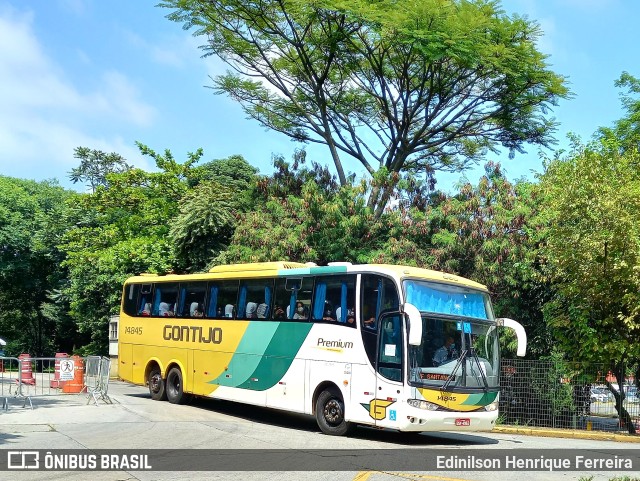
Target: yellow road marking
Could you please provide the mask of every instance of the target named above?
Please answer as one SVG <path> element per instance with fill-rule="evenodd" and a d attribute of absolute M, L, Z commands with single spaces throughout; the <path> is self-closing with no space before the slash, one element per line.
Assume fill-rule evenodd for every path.
<path fill-rule="evenodd" d="M 366 471 L 362 472 L 359 472 L 355 477 L 353 480 L 354 481 L 365 481 L 375 472 L 371 471 Z"/>

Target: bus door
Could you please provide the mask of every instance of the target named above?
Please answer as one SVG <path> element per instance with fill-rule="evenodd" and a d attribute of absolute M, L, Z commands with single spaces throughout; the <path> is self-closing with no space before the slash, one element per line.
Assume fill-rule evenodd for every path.
<path fill-rule="evenodd" d="M 403 315 L 399 312 L 390 312 L 382 315 L 378 320 L 378 339 L 376 361 L 376 398 L 371 402 L 376 404 L 370 407 L 376 421 L 376 426 L 393 428 L 397 426 L 397 414 L 400 409 L 401 398 L 403 391 L 403 381 L 404 377 L 403 366 L 404 345 L 403 338 Z"/>

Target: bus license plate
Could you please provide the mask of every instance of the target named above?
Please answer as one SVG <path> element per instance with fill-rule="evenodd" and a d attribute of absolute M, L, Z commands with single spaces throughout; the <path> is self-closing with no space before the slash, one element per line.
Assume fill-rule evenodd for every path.
<path fill-rule="evenodd" d="M 459 419 L 455 419 L 455 425 L 458 426 L 470 426 L 471 423 L 469 418 L 457 418 Z"/>

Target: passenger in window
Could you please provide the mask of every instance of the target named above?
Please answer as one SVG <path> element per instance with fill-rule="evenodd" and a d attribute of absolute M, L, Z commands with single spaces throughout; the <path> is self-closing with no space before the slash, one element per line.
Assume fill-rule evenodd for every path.
<path fill-rule="evenodd" d="M 256 313 L 257 317 L 258 318 L 262 318 L 262 319 L 266 318 L 266 314 L 268 309 L 268 305 L 266 303 L 262 303 L 258 305 Z"/>
<path fill-rule="evenodd" d="M 246 318 L 255 318 L 257 317 L 256 312 L 257 314 L 257 303 L 253 302 L 248 302 L 246 308 Z"/>
<path fill-rule="evenodd" d="M 233 305 L 229 304 L 228 303 L 225 307 L 225 312 L 224 317 L 229 318 L 233 318 L 234 316 L 235 307 Z"/>
<path fill-rule="evenodd" d="M 150 316 L 151 314 L 151 303 L 146 303 L 141 313 L 142 316 Z"/>
<path fill-rule="evenodd" d="M 293 319 L 307 319 L 308 315 L 306 311 L 306 308 L 302 302 L 298 301 L 296 304 L 296 308 L 295 312 L 293 316 Z"/>
<path fill-rule="evenodd" d="M 274 308 L 274 319 L 285 319 L 286 317 L 286 315 L 284 309 L 279 305 L 275 305 Z"/>
<path fill-rule="evenodd" d="M 434 366 L 439 366 L 457 357 L 457 351 L 456 351 L 453 337 L 449 336 L 446 340 L 443 346 L 440 347 L 435 353 L 433 357 L 433 362 Z"/>
<path fill-rule="evenodd" d="M 196 303 L 197 305 L 193 312 L 192 317 L 200 318 L 204 317 L 204 311 L 202 307 L 199 303 Z"/>
<path fill-rule="evenodd" d="M 323 320 L 328 321 L 336 321 L 336 319 L 334 316 L 334 314 L 330 306 L 326 306 L 324 311 Z"/>
<path fill-rule="evenodd" d="M 345 322 L 348 323 L 353 323 L 355 320 L 355 313 L 353 308 L 348 308 L 346 314 Z M 340 306 L 336 308 L 336 313 L 335 311 L 337 321 L 342 323 L 342 309 Z M 349 319 L 353 319 L 350 322 Z"/>
<path fill-rule="evenodd" d="M 191 317 L 196 317 L 195 314 L 198 309 L 199 305 L 199 303 L 197 302 L 193 302 L 190 304 L 190 308 L 189 313 Z"/>
<path fill-rule="evenodd" d="M 370 328 L 371 329 L 375 329 L 376 327 L 376 322 L 375 315 L 372 313 L 376 311 L 372 308 L 370 306 L 367 310 L 366 306 L 364 312 L 363 316 L 364 322 L 363 320 L 364 327 Z"/>
<path fill-rule="evenodd" d="M 353 308 L 349 308 L 347 311 L 346 322 L 346 324 L 350 326 L 351 327 L 355 327 L 355 313 Z"/>
<path fill-rule="evenodd" d="M 174 312 L 170 309 L 170 305 L 169 304 L 165 302 L 161 302 L 159 305 L 159 316 L 166 317 L 172 317 L 174 316 Z"/>

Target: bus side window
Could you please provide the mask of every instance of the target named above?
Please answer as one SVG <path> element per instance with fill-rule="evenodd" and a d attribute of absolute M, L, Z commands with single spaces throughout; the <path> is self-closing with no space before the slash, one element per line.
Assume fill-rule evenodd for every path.
<path fill-rule="evenodd" d="M 375 324 L 382 311 L 389 310 L 397 310 L 399 307 L 399 299 L 398 292 L 393 281 L 387 278 L 377 275 L 372 275 L 362 274 L 361 291 L 361 317 L 360 322 L 364 328 L 373 329 L 377 328 Z"/>
<path fill-rule="evenodd" d="M 402 358 L 403 354 L 402 347 L 402 324 L 398 315 L 392 316 L 382 316 L 382 324 L 380 332 L 380 339 L 378 363 L 378 370 L 380 374 L 389 379 L 396 381 L 402 381 Z"/>
<path fill-rule="evenodd" d="M 271 310 L 271 306 L 273 294 L 273 279 L 267 278 L 264 279 L 241 281 L 238 302 L 238 313 L 237 318 L 242 319 L 249 319 L 266 318 Z"/>
<path fill-rule="evenodd" d="M 194 282 L 196 283 L 181 284 L 180 297 L 179 303 L 180 309 L 177 315 L 184 317 L 196 318 L 197 317 L 203 317 L 206 292 L 206 282 Z"/>
<path fill-rule="evenodd" d="M 313 316 L 314 321 L 321 321 L 335 322 L 349 325 L 355 328 L 355 318 L 354 314 L 355 300 L 355 289 L 356 275 L 340 276 L 323 276 L 316 279 L 314 294 L 313 312 Z"/>
<path fill-rule="evenodd" d="M 309 277 L 302 278 L 298 277 L 296 278 L 277 278 L 275 284 L 273 314 L 269 318 L 277 320 L 308 320 L 313 286 L 313 278 Z M 301 307 L 302 312 L 297 312 L 299 307 Z"/>
<path fill-rule="evenodd" d="M 362 335 L 366 353 L 372 365 L 375 359 L 377 339 L 377 321 L 382 311 L 387 310 L 397 310 L 399 307 L 399 299 L 398 292 L 393 281 L 383 276 L 371 274 L 362 274 L 361 278 L 360 297 L 360 322 L 362 329 Z"/>
<path fill-rule="evenodd" d="M 175 315 L 178 301 L 178 283 L 156 283 L 154 287 L 154 293 L 152 307 L 152 316 L 171 317 Z"/>
<path fill-rule="evenodd" d="M 214 318 L 235 318 L 237 313 L 237 309 L 239 286 L 238 281 L 230 280 L 228 281 L 217 281 L 209 283 L 208 294 L 208 302 L 206 312 L 207 317 Z"/>

